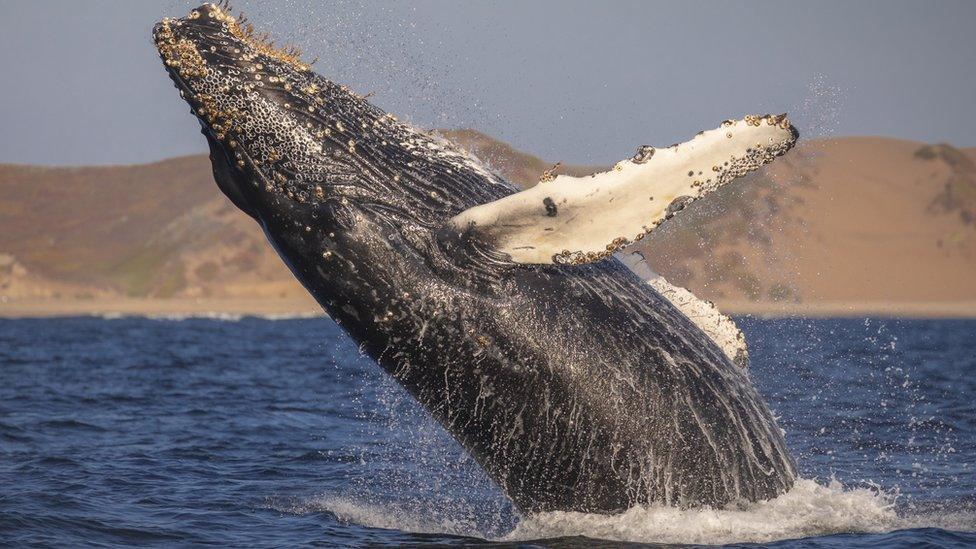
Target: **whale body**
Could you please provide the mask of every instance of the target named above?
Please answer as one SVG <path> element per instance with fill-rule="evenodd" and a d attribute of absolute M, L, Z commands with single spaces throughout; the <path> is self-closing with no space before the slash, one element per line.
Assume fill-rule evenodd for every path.
<path fill-rule="evenodd" d="M 749 379 L 741 333 L 718 311 L 703 316 L 690 311 L 711 310 L 685 291 L 668 298 L 674 287 L 649 284 L 614 256 L 695 199 L 786 152 L 798 136 L 784 116 L 756 116 L 730 121 L 683 144 L 659 149 L 645 147 L 606 173 L 577 179 L 548 173 L 536 187 L 522 191 L 444 139 L 409 127 L 352 92 L 312 72 L 295 51 L 278 49 L 258 37 L 226 7 L 205 4 L 182 19 L 165 19 L 154 27 L 153 38 L 172 79 L 198 118 L 210 147 L 216 184 L 240 209 L 256 220 L 289 268 L 337 324 L 464 446 L 522 512 L 565 510 L 611 513 L 639 504 L 714 505 L 769 499 L 791 488 L 796 473 L 781 430 Z M 715 332 L 733 333 L 723 341 Z"/>

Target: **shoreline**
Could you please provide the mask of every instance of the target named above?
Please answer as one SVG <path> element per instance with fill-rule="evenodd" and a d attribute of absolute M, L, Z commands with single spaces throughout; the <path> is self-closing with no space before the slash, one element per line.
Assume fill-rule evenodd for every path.
<path fill-rule="evenodd" d="M 285 298 L 191 298 L 154 299 L 136 298 L 52 299 L 6 299 L 0 303 L 0 318 L 38 318 L 76 316 L 220 317 L 228 316 L 286 317 L 325 316 L 321 308 L 308 296 Z M 724 313 L 735 316 L 753 316 L 765 318 L 839 318 L 848 317 L 933 318 L 976 318 L 976 300 L 945 302 L 915 302 L 867 301 L 788 303 L 737 301 L 717 301 L 716 306 Z"/>
<path fill-rule="evenodd" d="M 0 303 L 0 318 L 40 318 L 78 316 L 162 316 L 245 316 L 272 317 L 325 316 L 323 310 L 309 297 L 290 298 L 183 298 L 161 299 L 128 298 L 90 299 L 10 299 Z"/>
<path fill-rule="evenodd" d="M 754 316 L 764 318 L 862 318 L 867 317 L 921 319 L 967 319 L 976 318 L 976 300 L 943 302 L 935 301 L 905 302 L 883 301 L 861 301 L 789 303 L 736 301 L 716 302 L 716 306 L 724 313 L 735 316 Z"/>

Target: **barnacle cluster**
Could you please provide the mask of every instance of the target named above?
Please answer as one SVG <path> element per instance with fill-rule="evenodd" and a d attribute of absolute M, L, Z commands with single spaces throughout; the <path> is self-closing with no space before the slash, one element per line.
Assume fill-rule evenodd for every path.
<path fill-rule="evenodd" d="M 235 19 L 229 0 L 222 0 L 216 4 L 210 3 L 205 4 L 199 9 L 191 11 L 187 18 L 191 22 L 203 18 L 207 18 L 222 23 L 230 34 L 251 48 L 256 53 L 284 63 L 299 71 L 309 71 L 311 63 L 305 63 L 301 58 L 302 53 L 299 48 L 292 45 L 276 46 L 268 33 L 255 33 L 253 25 L 247 22 L 247 18 L 243 13 Z"/>
<path fill-rule="evenodd" d="M 577 265 L 595 262 L 607 258 L 618 250 L 642 239 L 651 230 L 649 229 L 644 232 L 637 235 L 631 240 L 625 237 L 618 237 L 605 246 L 605 250 L 597 251 L 590 251 L 586 252 L 565 250 L 553 256 L 553 263 L 563 265 Z"/>
<path fill-rule="evenodd" d="M 750 126 L 758 127 L 765 123 L 768 125 L 778 127 L 782 129 L 790 129 L 790 123 L 786 113 L 775 115 L 766 114 L 761 116 L 757 115 L 748 115 L 743 118 L 746 124 Z"/>
<path fill-rule="evenodd" d="M 177 38 L 173 32 L 171 20 L 167 19 L 161 23 L 155 36 L 157 48 L 167 67 L 177 71 L 180 76 L 186 80 L 194 77 L 201 78 L 206 77 L 206 62 L 197 49 L 196 45 L 190 40 L 186 38 Z"/>
<path fill-rule="evenodd" d="M 224 141 L 227 137 L 227 132 L 233 129 L 242 116 L 242 112 L 239 107 L 231 106 L 224 108 L 210 95 L 206 93 L 201 93 L 196 97 L 202 106 L 197 109 L 197 115 L 206 120 L 215 133 L 216 139 Z M 237 144 L 236 140 L 230 139 L 227 144 L 232 148 L 236 148 Z"/>
<path fill-rule="evenodd" d="M 561 162 L 557 162 L 557 163 L 547 170 L 545 170 L 539 180 L 540 183 L 544 183 L 554 181 L 557 175 L 556 172 L 559 168 L 561 166 Z"/>
<path fill-rule="evenodd" d="M 635 164 L 642 164 L 652 159 L 656 151 L 655 147 L 644 145 L 638 148 L 631 160 Z"/>

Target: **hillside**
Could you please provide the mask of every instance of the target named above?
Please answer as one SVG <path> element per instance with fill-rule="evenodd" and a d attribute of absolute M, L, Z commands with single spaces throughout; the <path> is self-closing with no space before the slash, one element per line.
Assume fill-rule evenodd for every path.
<path fill-rule="evenodd" d="M 41 168 L 0 165 L 0 257 L 0 292 L 10 298 L 41 297 L 102 297 L 114 295 L 155 298 L 254 295 L 272 297 L 299 291 L 278 259 L 268 251 L 262 234 L 251 220 L 243 216 L 215 189 L 208 159 L 198 155 L 141 166 L 82 168 Z"/>
<path fill-rule="evenodd" d="M 976 313 L 976 151 L 883 138 L 843 138 L 805 142 L 762 174 L 725 189 L 697 204 L 642 242 L 640 248 L 656 271 L 731 311 L 842 312 Z M 232 207 L 213 184 L 208 159 L 198 156 L 127 167 L 52 168 L 0 165 L 0 314 L 79 312 L 113 310 L 112 302 L 131 301 L 122 309 L 226 308 L 227 304 L 249 303 L 263 310 L 314 310 L 314 305 L 271 250 L 255 223 Z M 442 131 L 518 184 L 531 185 L 552 164 L 472 130 Z M 560 173 L 586 174 L 599 168 L 560 166 Z"/>
<path fill-rule="evenodd" d="M 720 193 L 715 200 L 702 203 L 695 218 L 680 220 L 651 240 L 653 262 L 677 281 L 715 298 L 815 302 L 935 302 L 973 300 L 976 295 L 976 215 L 976 172 L 973 151 L 963 152 L 944 144 L 933 147 L 905 141 L 880 138 L 848 138 L 806 143 L 749 183 Z"/>

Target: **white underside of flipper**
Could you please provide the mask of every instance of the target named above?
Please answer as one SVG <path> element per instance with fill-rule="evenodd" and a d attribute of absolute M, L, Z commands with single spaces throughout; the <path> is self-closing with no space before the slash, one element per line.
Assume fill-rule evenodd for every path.
<path fill-rule="evenodd" d="M 790 149 L 796 141 L 797 134 L 784 115 L 768 116 L 749 116 L 737 121 L 727 120 L 717 129 L 700 133 L 688 142 L 661 149 L 641 147 L 633 158 L 619 162 L 609 171 L 585 177 L 557 176 L 536 186 L 492 202 L 470 208 L 451 219 L 451 227 L 459 232 L 473 230 L 498 251 L 508 254 L 514 262 L 537 264 L 579 264 L 606 258 L 620 248 L 638 240 L 692 201 L 739 177 L 757 169 Z"/>
<path fill-rule="evenodd" d="M 744 368 L 748 367 L 748 350 L 744 335 L 731 318 L 721 313 L 713 303 L 698 298 L 687 289 L 670 284 L 666 279 L 651 269 L 640 253 L 619 253 L 617 257 L 678 309 L 716 343 L 734 364 Z"/>

